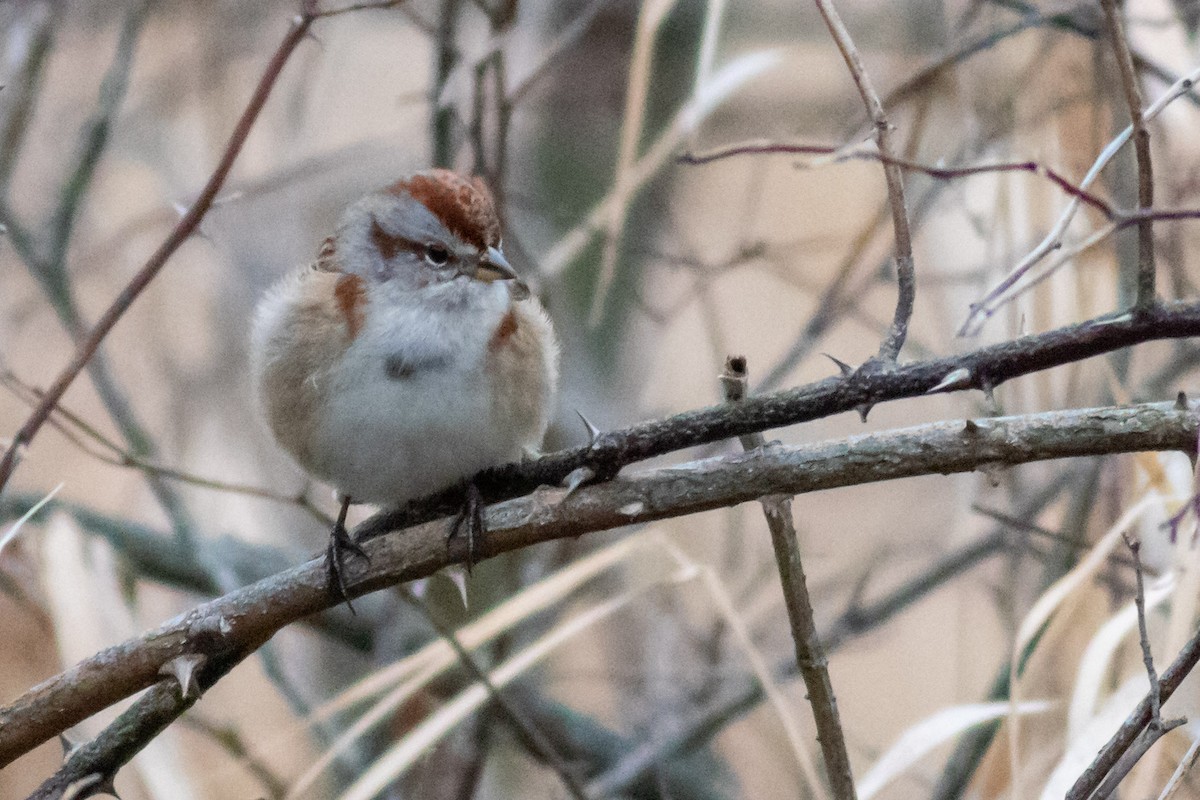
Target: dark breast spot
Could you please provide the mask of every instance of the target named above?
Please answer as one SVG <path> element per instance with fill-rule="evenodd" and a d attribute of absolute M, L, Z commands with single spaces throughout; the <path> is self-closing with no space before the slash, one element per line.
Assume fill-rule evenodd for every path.
<path fill-rule="evenodd" d="M 445 369 L 450 365 L 450 359 L 448 355 L 442 354 L 429 354 L 415 357 L 398 354 L 392 354 L 385 359 L 385 372 L 390 379 L 398 381 L 407 380 L 419 374 L 435 372 Z"/>

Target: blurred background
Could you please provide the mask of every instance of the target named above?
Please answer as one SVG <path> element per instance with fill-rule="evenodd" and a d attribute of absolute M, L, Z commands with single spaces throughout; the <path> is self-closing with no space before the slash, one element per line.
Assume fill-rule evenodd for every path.
<path fill-rule="evenodd" d="M 818 380 L 875 355 L 896 301 L 883 170 L 875 161 L 754 154 L 691 167 L 677 156 L 752 139 L 870 149 L 864 107 L 814 5 L 776 0 L 413 0 L 321 19 L 290 59 L 211 213 L 108 338 L 0 499 L 0 531 L 53 491 L 55 496 L 0 555 L 0 698 L 4 703 L 70 664 L 222 592 L 309 557 L 322 547 L 336 506 L 329 486 L 313 485 L 273 442 L 257 413 L 247 373 L 248 320 L 261 293 L 288 271 L 311 260 L 346 203 L 413 170 L 439 164 L 482 174 L 501 201 L 507 254 L 544 300 L 563 342 L 563 389 L 546 450 L 585 441 L 577 410 L 604 430 L 721 401 L 718 375 L 727 354 L 746 355 L 755 392 Z M 358 612 L 288 629 L 230 675 L 117 777 L 125 798 L 565 797 L 555 773 L 536 759 L 458 665 L 428 617 L 455 628 L 483 666 L 511 668 L 508 692 L 602 797 L 822 797 L 819 757 L 760 506 L 751 505 L 541 546 L 479 565 L 466 582 L 466 606 L 453 580 L 437 576 L 421 586 L 423 610 L 391 591 L 363 600 Z M 1137 502 L 1153 596 L 1152 641 L 1164 664 L 1193 630 L 1197 609 L 1195 536 L 1168 537 L 1159 526 L 1192 491 L 1187 458 L 1150 455 L 1090 459 L 848 488 L 796 498 L 795 518 L 861 797 L 1058 797 L 1145 689 L 1130 602 L 1134 573 L 1119 557 L 1079 582 L 1034 643 L 1014 638 L 1031 605 Z M 113 2 L 11 0 L 0 5 L 0 434 L 9 437 L 71 355 L 73 339 L 96 319 L 195 199 L 299 5 L 295 1 Z M 932 166 L 1039 160 L 1076 182 L 1130 119 L 1097 2 L 845 0 L 838 5 L 888 109 L 903 156 Z M 1133 230 L 1074 249 L 1106 220 L 1084 209 L 1067 230 L 1062 265 L 959 336 L 971 307 L 1048 232 L 1069 198 L 1042 177 L 1018 172 L 939 181 L 915 171 L 906 175 L 919 293 L 905 360 L 954 353 L 1128 306 L 1137 252 Z M 793 444 L 933 421 L 1174 397 L 1195 388 L 1196 345 L 1165 342 L 1006 383 L 989 399 L 972 392 L 899 402 L 767 434 Z M 1124 7 L 1147 105 L 1200 62 L 1195 1 L 1129 0 Z M 1200 190 L 1200 97 L 1184 92 L 1151 125 L 1158 204 L 1194 207 Z M 1161 295 L 1194 299 L 1199 253 L 1195 223 L 1157 224 Z M 1170 734 L 1135 773 L 1131 797 L 1155 796 L 1200 733 L 1188 725 Z M 60 764 L 60 745 L 48 743 L 0 773 L 0 797 L 23 797 Z M 1116 207 L 1136 207 L 1136 171 L 1126 148 L 1092 187 Z M 1020 722 L 1014 775 L 1004 708 L 1013 654 L 1022 653 L 1019 699 L 1043 701 Z M 879 758 L 919 724 L 911 759 L 890 767 Z M 106 712 L 71 733 L 82 741 L 114 717 Z M 1177 702 L 1200 711 L 1200 695 L 1188 685 Z"/>

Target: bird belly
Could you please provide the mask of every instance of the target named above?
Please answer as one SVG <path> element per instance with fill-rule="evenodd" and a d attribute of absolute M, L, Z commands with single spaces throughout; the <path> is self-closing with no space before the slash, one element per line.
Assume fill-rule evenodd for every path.
<path fill-rule="evenodd" d="M 356 501 L 392 506 L 446 487 L 492 465 L 517 458 L 521 443 L 517 434 L 493 419 L 491 393 L 482 388 L 485 384 L 480 371 L 448 364 L 396 378 L 380 362 L 369 377 L 329 392 L 323 421 L 318 430 L 314 470 Z"/>

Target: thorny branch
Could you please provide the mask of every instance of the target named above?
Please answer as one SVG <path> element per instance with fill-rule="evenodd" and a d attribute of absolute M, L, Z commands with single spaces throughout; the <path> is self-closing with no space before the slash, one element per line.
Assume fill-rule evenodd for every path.
<path fill-rule="evenodd" d="M 478 546 L 484 558 L 537 543 L 753 501 L 767 495 L 796 494 L 925 474 L 950 474 L 998 464 L 1010 465 L 1048 459 L 1153 450 L 1192 450 L 1199 427 L 1195 408 L 1149 403 L 1142 406 L 1057 412 L 966 422 L 941 423 L 797 447 L 777 446 L 761 452 L 708 459 L 613 480 L 568 492 L 552 488 L 488 509 L 486 540 Z M 339 602 L 328 593 L 324 560 L 317 558 L 201 605 L 143 635 L 107 649 L 34 688 L 0 712 L 0 766 L 101 709 L 161 681 L 160 670 L 179 657 L 231 652 L 242 658 L 285 626 Z M 434 521 L 404 530 L 403 535 L 375 537 L 363 543 L 371 562 L 350 568 L 348 594 L 352 598 L 401 582 L 430 575 L 451 563 L 463 563 L 468 555 L 465 542 L 446 543 L 447 521 Z M 357 530 L 380 529 L 388 515 L 380 514 Z M 1183 676 L 1168 670 L 1163 687 Z"/>
<path fill-rule="evenodd" d="M 879 358 L 885 362 L 895 362 L 903 346 L 914 307 L 916 285 L 911 234 L 906 206 L 902 172 L 898 167 L 885 161 L 884 167 L 895 237 L 895 257 L 898 286 L 898 297 L 894 318 L 890 332 L 880 347 Z M 874 127 L 876 143 L 882 156 L 891 158 L 893 150 L 891 144 L 892 127 L 847 29 L 830 0 L 816 0 L 816 4 L 853 78 Z"/>
<path fill-rule="evenodd" d="M 1200 336 L 1200 303 L 1164 303 L 1133 319 L 1128 314 L 1103 317 L 985 347 L 964 354 L 902 364 L 886 371 L 863 369 L 796 388 L 750 397 L 735 406 L 715 406 L 604 433 L 588 445 L 553 453 L 525 463 L 505 465 L 483 471 L 474 480 L 487 502 L 516 498 L 543 486 L 559 486 L 580 469 L 594 478 L 607 478 L 630 464 L 686 448 L 851 411 L 862 412 L 879 403 L 937 392 L 976 389 L 987 392 L 1011 379 L 1147 341 Z M 360 528 L 358 536 L 369 538 L 407 525 L 458 512 L 465 498 L 461 488 L 451 488 L 375 517 Z"/>

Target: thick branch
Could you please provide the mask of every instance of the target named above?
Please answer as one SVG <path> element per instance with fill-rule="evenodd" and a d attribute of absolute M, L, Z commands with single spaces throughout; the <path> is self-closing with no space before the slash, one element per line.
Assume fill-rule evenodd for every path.
<path fill-rule="evenodd" d="M 484 558 L 546 541 L 729 506 L 774 494 L 795 494 L 927 474 L 945 474 L 1050 459 L 1126 452 L 1194 449 L 1198 428 L 1195 407 L 1180 408 L 1170 403 L 1130 407 L 1066 411 L 986 420 L 975 423 L 937 423 L 885 433 L 698 461 L 583 487 L 567 496 L 565 490 L 547 489 L 488 510 L 488 538 L 478 547 Z M 0 766 L 109 705 L 159 682 L 161 666 L 181 655 L 247 651 L 290 623 L 340 602 L 328 593 L 324 559 L 316 559 L 199 606 L 139 637 L 109 648 L 34 688 L 0 712 Z M 446 543 L 446 522 L 431 522 L 364 543 L 372 561 L 364 568 L 356 561 L 349 571 L 349 597 L 428 575 L 466 558 L 465 542 Z M 377 529 L 386 515 L 379 515 L 365 526 Z M 755 403 L 752 397 L 727 412 Z"/>
<path fill-rule="evenodd" d="M 604 478 L 631 464 L 668 453 L 760 431 L 801 423 L 897 399 L 921 396 L 935 390 L 981 389 L 987 391 L 1013 378 L 1153 340 L 1200 336 L 1200 303 L 1168 303 L 1133 317 L 1127 314 L 1096 319 L 986 347 L 968 353 L 889 367 L 878 366 L 784 391 L 752 397 L 740 403 L 697 410 L 603 434 L 591 445 L 553 453 L 526 463 L 504 465 L 480 473 L 475 482 L 489 503 L 518 497 L 542 486 L 559 486 L 576 470 L 586 467 Z M 454 488 L 379 515 L 360 527 L 358 535 L 365 538 L 458 511 L 465 500 L 462 489 Z M 952 385 L 944 385 L 945 378 L 953 377 Z"/>

